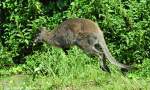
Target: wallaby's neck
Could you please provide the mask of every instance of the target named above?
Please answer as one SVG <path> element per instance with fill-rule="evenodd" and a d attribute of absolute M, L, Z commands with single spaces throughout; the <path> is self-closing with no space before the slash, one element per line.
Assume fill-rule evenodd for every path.
<path fill-rule="evenodd" d="M 41 36 L 42 34 L 42 39 L 45 43 L 46 42 L 50 44 L 53 44 L 53 40 L 55 35 L 52 30 L 50 33 L 50 31 L 44 30 L 43 32 L 42 30 Z"/>

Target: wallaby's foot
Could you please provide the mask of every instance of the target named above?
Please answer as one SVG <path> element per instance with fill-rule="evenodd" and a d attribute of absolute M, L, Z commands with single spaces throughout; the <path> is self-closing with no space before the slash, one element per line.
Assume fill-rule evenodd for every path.
<path fill-rule="evenodd" d="M 102 67 L 101 65 L 100 67 L 101 69 L 106 72 L 111 73 L 110 68 L 109 70 L 108 66 Z"/>

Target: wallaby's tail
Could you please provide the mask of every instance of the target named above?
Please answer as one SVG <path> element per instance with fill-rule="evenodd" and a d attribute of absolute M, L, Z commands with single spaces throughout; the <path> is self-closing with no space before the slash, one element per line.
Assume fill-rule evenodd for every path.
<path fill-rule="evenodd" d="M 127 69 L 131 69 L 131 67 L 127 65 L 119 63 L 120 62 L 116 61 L 116 59 L 112 56 L 107 47 L 105 40 L 103 39 L 102 43 L 101 41 L 100 44 L 100 45 L 107 59 L 113 64 L 119 67 Z"/>

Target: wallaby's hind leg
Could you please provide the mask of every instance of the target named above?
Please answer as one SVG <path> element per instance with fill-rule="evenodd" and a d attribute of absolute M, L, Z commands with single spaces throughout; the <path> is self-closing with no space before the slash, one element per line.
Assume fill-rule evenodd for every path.
<path fill-rule="evenodd" d="M 104 54 L 102 53 L 104 52 L 100 52 L 100 49 L 97 49 L 94 44 L 95 43 L 91 44 L 89 44 L 89 43 L 85 41 L 87 40 L 81 40 L 83 41 L 79 41 L 77 44 L 77 46 L 78 46 L 85 52 L 89 54 L 94 55 L 99 57 L 100 65 L 100 66 L 104 72 L 105 71 L 110 72 L 110 71 L 107 65 L 106 64 L 106 59 Z"/>
<path fill-rule="evenodd" d="M 100 68 L 104 71 L 106 71 L 110 73 L 110 70 L 106 64 L 106 58 L 104 53 L 102 51 L 101 55 L 100 59 L 101 58 L 99 61 L 100 65 Z"/>
<path fill-rule="evenodd" d="M 100 60 L 99 58 L 100 68 L 104 71 L 110 72 L 110 70 L 106 64 L 106 57 L 104 53 L 104 51 L 103 53 L 100 45 L 101 44 L 95 44 L 94 46 L 98 51 L 102 51 L 100 53 L 100 58 L 99 56 Z"/>

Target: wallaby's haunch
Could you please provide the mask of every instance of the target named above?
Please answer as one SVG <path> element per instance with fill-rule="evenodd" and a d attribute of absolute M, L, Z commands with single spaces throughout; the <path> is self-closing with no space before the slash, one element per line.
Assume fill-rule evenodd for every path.
<path fill-rule="evenodd" d="M 79 47 L 84 51 L 89 54 L 94 55 L 99 57 L 99 59 L 102 70 L 110 72 L 110 71 L 106 64 L 106 58 L 113 64 L 118 66 L 118 67 L 126 69 L 130 69 L 130 67 L 126 65 L 120 63 L 116 61 L 114 57 L 113 57 L 109 51 L 105 42 L 103 33 L 100 29 L 98 25 L 94 22 L 90 20 L 86 19 L 81 19 L 77 18 L 79 19 L 70 19 L 63 22 L 57 27 L 52 31 L 50 32 L 47 31 L 45 27 L 43 27 L 39 29 L 40 31 L 37 35 L 35 39 L 34 38 L 34 43 L 41 42 L 45 41 L 46 42 L 50 44 L 61 48 L 66 52 L 71 46 L 75 45 Z"/>

